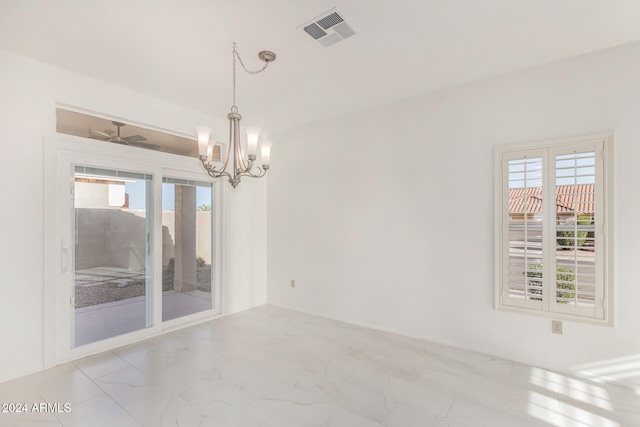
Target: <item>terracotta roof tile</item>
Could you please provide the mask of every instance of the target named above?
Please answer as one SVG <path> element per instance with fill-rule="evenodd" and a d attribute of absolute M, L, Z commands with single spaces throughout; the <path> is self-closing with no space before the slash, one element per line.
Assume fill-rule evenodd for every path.
<path fill-rule="evenodd" d="M 556 212 L 565 212 L 590 213 L 594 211 L 594 184 L 584 184 L 580 185 L 568 185 L 556 187 Z M 538 213 L 542 212 L 542 190 L 539 186 L 535 188 L 515 188 L 509 189 L 509 213 Z"/>

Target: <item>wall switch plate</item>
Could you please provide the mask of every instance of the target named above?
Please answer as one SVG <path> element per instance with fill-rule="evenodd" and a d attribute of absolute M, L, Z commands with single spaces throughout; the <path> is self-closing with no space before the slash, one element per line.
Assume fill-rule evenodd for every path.
<path fill-rule="evenodd" d="M 295 280 L 293 279 L 291 279 L 290 284 L 291 288 L 295 288 Z"/>
<path fill-rule="evenodd" d="M 562 321 L 552 320 L 552 333 L 557 334 L 562 334 L 563 332 L 563 330 Z"/>

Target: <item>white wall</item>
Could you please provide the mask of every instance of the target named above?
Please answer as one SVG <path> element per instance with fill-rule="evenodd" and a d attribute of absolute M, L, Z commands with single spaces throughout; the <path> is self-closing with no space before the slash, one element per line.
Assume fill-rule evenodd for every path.
<path fill-rule="evenodd" d="M 0 201 L 0 240 L 0 381 L 40 370 L 43 366 L 43 219 L 51 210 L 43 204 L 43 141 L 45 136 L 55 134 L 55 103 L 62 103 L 185 134 L 192 134 L 195 125 L 207 123 L 223 135 L 227 132 L 226 120 L 214 118 L 115 86 L 60 69 L 0 50 Z M 266 273 L 266 224 L 264 219 L 266 206 L 266 183 L 262 181 L 241 185 L 237 191 L 227 191 L 225 233 L 228 243 L 225 258 L 226 276 L 229 290 L 225 293 L 227 314 L 265 303 Z M 245 272 L 247 264 L 256 267 L 249 275 Z"/>
<path fill-rule="evenodd" d="M 268 193 L 268 302 L 290 307 L 513 359 L 561 369 L 583 369 L 582 364 L 604 364 L 614 379 L 640 380 L 640 371 L 622 365 L 618 359 L 624 357 L 640 366 L 640 290 L 637 266 L 640 253 L 640 202 L 636 161 L 640 160 L 640 44 L 635 43 L 387 106 L 273 134 L 274 150 Z M 608 131 L 615 131 L 616 228 L 616 328 L 564 321 L 564 336 L 552 335 L 550 319 L 494 310 L 493 147 L 498 144 L 559 138 Z M 290 279 L 296 279 L 296 289 L 290 288 Z"/>
<path fill-rule="evenodd" d="M 259 180 L 244 178 L 235 191 L 228 187 L 225 200 L 226 205 L 225 220 L 227 226 L 225 238 L 225 245 L 226 249 L 223 255 L 225 264 L 225 280 L 228 284 L 225 289 L 225 302 L 226 314 L 237 312 L 266 303 L 267 290 L 266 285 L 267 260 L 266 253 L 267 238 L 266 231 L 267 221 L 266 204 L 267 180 L 263 178 Z"/>

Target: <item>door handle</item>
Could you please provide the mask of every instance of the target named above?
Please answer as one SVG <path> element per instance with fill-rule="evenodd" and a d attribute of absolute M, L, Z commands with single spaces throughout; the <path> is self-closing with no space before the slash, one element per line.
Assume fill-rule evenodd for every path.
<path fill-rule="evenodd" d="M 61 242 L 61 273 L 67 273 L 71 271 L 71 249 L 63 239 Z"/>

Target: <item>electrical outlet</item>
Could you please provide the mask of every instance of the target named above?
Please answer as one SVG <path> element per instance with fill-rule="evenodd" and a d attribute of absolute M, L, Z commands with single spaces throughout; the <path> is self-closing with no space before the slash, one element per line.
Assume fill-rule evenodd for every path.
<path fill-rule="evenodd" d="M 562 321 L 552 320 L 552 333 L 557 334 L 562 334 L 563 332 L 563 328 Z"/>
<path fill-rule="evenodd" d="M 295 279 L 291 279 L 290 284 L 291 288 L 295 288 L 296 284 L 295 286 Z"/>

